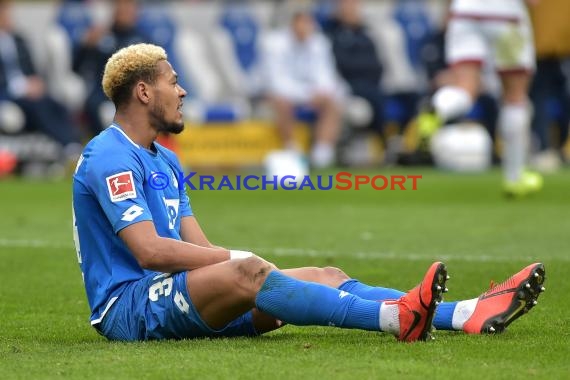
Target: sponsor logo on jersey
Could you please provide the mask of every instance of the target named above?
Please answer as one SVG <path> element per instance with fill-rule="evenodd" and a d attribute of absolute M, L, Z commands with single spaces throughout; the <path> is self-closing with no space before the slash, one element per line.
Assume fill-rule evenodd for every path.
<path fill-rule="evenodd" d="M 131 222 L 138 217 L 144 213 L 144 209 L 138 205 L 134 205 L 130 207 L 124 212 L 123 212 L 121 220 L 129 222 Z"/>
<path fill-rule="evenodd" d="M 163 197 L 163 200 L 166 208 L 169 224 L 169 229 L 174 229 L 179 210 L 179 199 L 168 199 Z"/>
<path fill-rule="evenodd" d="M 112 202 L 117 202 L 137 197 L 133 179 L 132 171 L 126 171 L 107 177 L 106 180 L 110 198 Z"/>

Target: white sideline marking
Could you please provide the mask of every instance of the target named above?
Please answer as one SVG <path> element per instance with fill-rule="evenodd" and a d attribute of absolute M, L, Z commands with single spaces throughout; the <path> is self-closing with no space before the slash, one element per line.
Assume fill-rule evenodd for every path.
<path fill-rule="evenodd" d="M 277 247 L 275 248 L 267 248 L 258 247 L 254 248 L 241 248 L 248 249 L 254 252 L 259 252 L 262 257 L 265 252 L 277 256 L 319 257 L 329 257 L 348 258 L 364 260 L 378 260 L 376 259 L 389 260 L 422 261 L 435 259 L 445 261 L 476 262 L 510 262 L 514 260 L 527 261 L 534 262 L 539 261 L 536 257 L 526 256 L 519 256 L 511 257 L 480 254 L 482 255 L 467 255 L 459 253 L 456 255 L 451 255 L 441 254 L 436 256 L 408 253 L 382 252 L 368 251 L 365 252 L 359 251 L 343 254 L 333 251 L 321 251 L 312 249 L 292 248 Z M 570 262 L 570 258 L 563 256 L 546 256 L 542 255 L 539 260 L 553 260 L 566 262 Z"/>
<path fill-rule="evenodd" d="M 0 238 L 0 247 L 13 248 L 73 248 L 74 244 L 72 242 L 66 243 L 57 242 L 41 240 L 19 239 L 10 239 Z"/>
<path fill-rule="evenodd" d="M 434 256 L 410 253 L 380 252 L 376 251 L 358 251 L 351 253 L 345 253 L 341 254 L 335 251 L 329 251 L 310 249 L 297 248 L 277 247 L 270 248 L 266 247 L 243 247 L 235 249 L 251 250 L 261 255 L 268 254 L 281 257 L 324 257 L 347 258 L 362 260 L 402 260 L 414 262 L 419 261 L 434 260 L 468 262 L 510 262 L 514 260 L 531 262 L 538 261 L 538 257 L 524 256 L 508 257 L 482 254 L 480 255 L 467 255 L 459 253 L 456 255 L 451 255 L 445 254 Z M 0 238 L 0 247 L 5 248 L 47 248 L 74 249 L 74 243 L 57 242 L 41 240 L 13 239 Z M 540 261 L 552 260 L 566 262 L 570 262 L 570 257 L 563 256 L 541 255 Z"/>

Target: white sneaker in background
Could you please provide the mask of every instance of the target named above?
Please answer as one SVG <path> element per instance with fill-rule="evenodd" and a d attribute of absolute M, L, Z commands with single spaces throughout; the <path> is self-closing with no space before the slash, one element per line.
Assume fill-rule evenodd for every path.
<path fill-rule="evenodd" d="M 562 163 L 561 159 L 557 151 L 552 149 L 550 149 L 545 151 L 539 152 L 532 156 L 530 160 L 530 166 L 534 169 L 542 173 L 551 173 L 555 172 L 559 170 Z"/>
<path fill-rule="evenodd" d="M 280 150 L 271 152 L 264 158 L 265 175 L 270 178 L 276 176 L 280 184 L 285 177 L 287 177 L 284 181 L 285 185 L 290 186 L 292 182 L 300 183 L 305 176 L 309 174 L 309 170 L 304 157 L 301 153 L 295 150 Z"/>

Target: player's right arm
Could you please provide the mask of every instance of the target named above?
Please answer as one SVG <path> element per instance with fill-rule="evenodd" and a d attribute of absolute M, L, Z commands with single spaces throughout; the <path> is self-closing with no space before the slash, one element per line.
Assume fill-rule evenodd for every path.
<path fill-rule="evenodd" d="M 164 238 L 159 236 L 152 221 L 141 221 L 141 222 L 130 225 L 119 231 L 119 237 L 123 240 L 137 260 L 140 266 L 146 269 L 163 272 L 171 273 L 194 269 L 205 266 L 225 261 L 230 259 L 230 251 L 223 248 L 209 248 L 186 242 L 169 238 Z"/>

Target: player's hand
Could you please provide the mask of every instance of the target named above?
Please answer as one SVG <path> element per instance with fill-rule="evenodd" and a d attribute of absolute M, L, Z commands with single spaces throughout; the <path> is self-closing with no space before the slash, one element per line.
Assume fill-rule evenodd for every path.
<path fill-rule="evenodd" d="M 269 265 L 274 269 L 278 269 L 275 264 L 274 264 L 255 254 L 249 251 L 235 250 L 230 250 L 230 260 L 241 259 L 242 259 L 255 256 L 265 262 Z"/>

